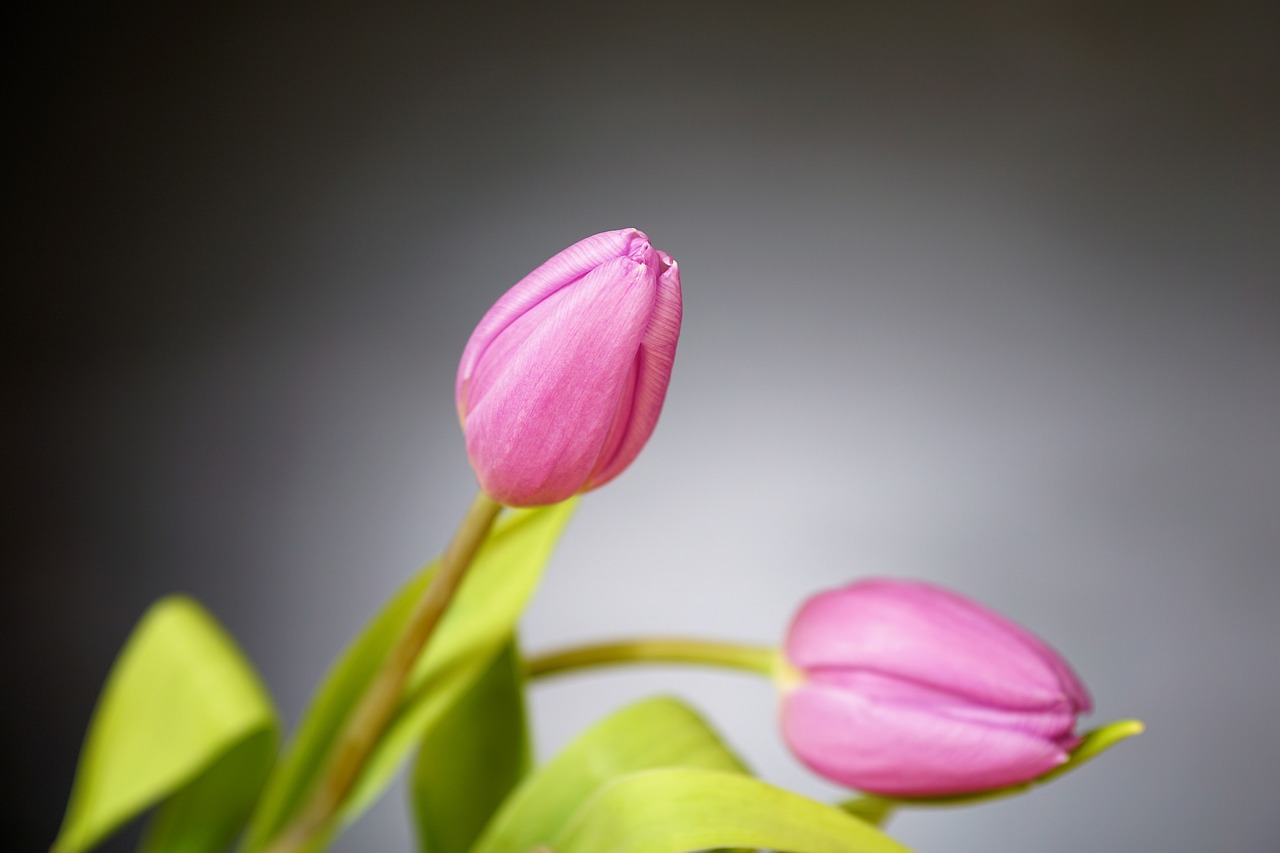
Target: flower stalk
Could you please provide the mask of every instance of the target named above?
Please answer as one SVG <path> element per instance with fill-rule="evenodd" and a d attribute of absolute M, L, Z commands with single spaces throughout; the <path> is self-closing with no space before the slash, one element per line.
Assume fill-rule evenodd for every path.
<path fill-rule="evenodd" d="M 446 611 L 503 506 L 480 492 L 468 511 L 404 629 L 335 742 L 323 774 L 295 816 L 266 848 L 266 853 L 298 853 L 327 831 L 358 778 L 367 760 L 397 709 L 410 673 Z"/>
<path fill-rule="evenodd" d="M 687 638 L 665 637 L 647 637 L 571 647 L 528 658 L 525 663 L 527 675 L 531 678 L 544 677 L 581 669 L 630 664 L 686 664 L 727 668 L 775 677 L 779 676 L 780 656 L 773 648 Z"/>

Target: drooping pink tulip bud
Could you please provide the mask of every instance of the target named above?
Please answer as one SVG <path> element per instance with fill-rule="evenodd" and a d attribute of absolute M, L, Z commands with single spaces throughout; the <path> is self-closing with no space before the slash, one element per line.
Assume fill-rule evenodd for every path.
<path fill-rule="evenodd" d="M 633 461 L 653 431 L 665 397 L 680 330 L 682 305 L 678 267 L 669 255 L 653 248 L 645 234 L 633 228 L 590 236 L 555 255 L 515 285 L 484 316 L 464 349 L 457 378 L 456 398 L 469 456 L 483 490 L 493 499 L 513 507 L 553 504 L 609 482 Z"/>
<path fill-rule="evenodd" d="M 1004 617 L 950 591 L 931 584 L 875 578 L 819 594 L 807 601 L 792 623 L 784 650 L 788 661 L 798 672 L 798 682 L 789 686 L 783 700 L 782 721 L 784 736 L 792 751 L 816 773 L 851 788 L 891 796 L 930 796 L 971 792 L 1028 781 L 1064 762 L 1079 739 L 1073 732 L 1077 714 L 1091 710 L 1091 697 L 1065 661 L 1039 638 Z"/>

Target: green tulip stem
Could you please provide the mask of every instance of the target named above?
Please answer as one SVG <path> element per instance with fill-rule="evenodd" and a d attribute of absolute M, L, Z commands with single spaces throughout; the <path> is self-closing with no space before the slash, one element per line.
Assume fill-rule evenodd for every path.
<path fill-rule="evenodd" d="M 328 758 L 325 771 L 293 818 L 266 848 L 266 853 L 295 853 L 306 849 L 329 829 L 335 816 L 353 787 L 369 756 L 397 709 L 410 673 L 451 602 L 475 556 L 503 507 L 481 492 L 471 506 L 401 634 L 341 731 Z"/>
<path fill-rule="evenodd" d="M 741 670 L 777 678 L 782 676 L 783 665 L 779 654 L 772 648 L 686 638 L 650 637 L 576 646 L 525 659 L 526 672 L 530 678 L 538 678 L 580 669 L 619 665 L 644 664 L 693 664 Z"/>

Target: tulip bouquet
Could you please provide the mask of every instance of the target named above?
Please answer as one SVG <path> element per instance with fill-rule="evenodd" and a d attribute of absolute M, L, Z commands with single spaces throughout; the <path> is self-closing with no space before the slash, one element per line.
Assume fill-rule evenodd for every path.
<path fill-rule="evenodd" d="M 1035 634 L 954 592 L 922 582 L 868 578 L 813 596 L 799 608 L 781 650 L 686 638 L 627 639 L 526 656 L 517 641 L 517 623 L 579 495 L 610 482 L 634 461 L 656 426 L 674 361 L 682 312 L 679 265 L 638 230 L 620 230 L 589 237 L 552 257 L 507 292 L 482 319 L 463 351 L 455 389 L 458 412 L 481 491 L 440 559 L 412 577 L 350 644 L 327 676 L 284 749 L 272 700 L 234 642 L 198 604 L 181 596 L 161 600 L 146 613 L 117 658 L 92 717 L 55 852 L 89 851 L 131 819 L 152 810 L 141 844 L 143 851 L 294 853 L 323 849 L 380 794 L 409 759 L 411 806 L 421 848 L 432 853 L 665 853 L 733 847 L 812 853 L 903 851 L 882 828 L 894 810 L 978 801 L 1013 794 L 1064 773 L 1142 728 L 1126 720 L 1079 735 L 1076 716 L 1091 709 L 1090 696 L 1068 664 Z M 780 734 L 812 771 L 858 793 L 840 804 L 819 802 L 760 781 L 696 711 L 672 697 L 643 701 L 613 713 L 540 767 L 533 764 L 523 697 L 530 681 L 581 668 L 672 661 L 732 668 L 771 677 L 781 694 Z"/>

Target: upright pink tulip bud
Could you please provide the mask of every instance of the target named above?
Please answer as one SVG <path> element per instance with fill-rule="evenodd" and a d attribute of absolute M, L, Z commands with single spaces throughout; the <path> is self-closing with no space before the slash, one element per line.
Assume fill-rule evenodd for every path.
<path fill-rule="evenodd" d="M 550 504 L 600 486 L 617 476 L 635 459 L 655 427 L 665 397 L 680 330 L 682 306 L 678 267 L 669 255 L 653 248 L 645 234 L 632 228 L 593 235 L 555 255 L 514 286 L 484 316 L 465 347 L 458 372 L 456 398 L 469 456 L 483 490 L 495 500 L 515 507 Z"/>
<path fill-rule="evenodd" d="M 1092 710 L 1088 692 L 1063 659 L 1036 636 L 998 614 L 943 588 L 918 582 L 874 578 L 811 597 L 795 618 L 786 641 L 785 654 L 801 678 L 783 697 L 783 734 L 794 753 L 815 772 L 843 785 L 882 795 L 929 796 L 971 792 L 1028 781 L 1064 762 L 1079 739 L 1073 733 L 1077 714 Z"/>

